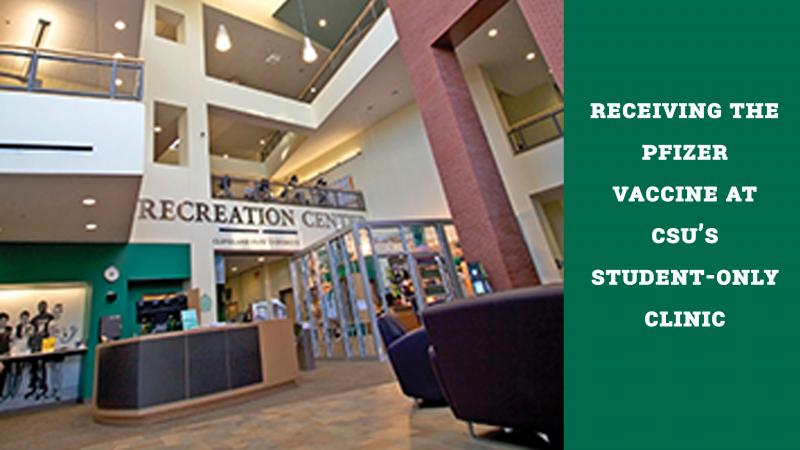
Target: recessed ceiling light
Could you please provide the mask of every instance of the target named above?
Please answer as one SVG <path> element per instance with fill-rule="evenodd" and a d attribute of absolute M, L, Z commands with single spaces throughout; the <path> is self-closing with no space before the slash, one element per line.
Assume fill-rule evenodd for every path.
<path fill-rule="evenodd" d="M 230 158 L 228 157 L 230 156 L 226 153 L 227 154 L 223 154 L 223 158 L 226 159 Z"/>
<path fill-rule="evenodd" d="M 115 29 L 119 30 L 117 31 L 122 31 L 126 29 L 127 25 L 124 21 L 120 20 L 116 20 L 114 24 Z"/>
<path fill-rule="evenodd" d="M 317 88 L 315 86 L 311 86 L 310 90 L 309 88 L 310 93 L 314 94 L 315 93 L 317 92 Z"/>
<path fill-rule="evenodd" d="M 122 58 L 124 58 L 124 54 L 121 52 L 115 52 L 113 55 L 113 57 L 117 59 Z"/>
<path fill-rule="evenodd" d="M 259 145 L 263 146 L 266 145 L 266 140 L 265 138 L 261 138 L 260 140 L 259 138 Z"/>
<path fill-rule="evenodd" d="M 526 54 L 526 60 L 528 61 L 532 61 L 535 59 L 536 55 L 534 52 L 530 52 Z"/>
<path fill-rule="evenodd" d="M 238 267 L 234 266 L 233 266 L 231 270 L 234 272 L 238 271 Z"/>
<path fill-rule="evenodd" d="M 265 257 L 261 256 L 262 257 L 258 257 L 258 262 L 262 262 L 262 264 L 265 260 Z"/>
<path fill-rule="evenodd" d="M 158 125 L 156 125 L 153 129 L 154 133 L 158 134 L 162 132 L 162 127 Z"/>
<path fill-rule="evenodd" d="M 119 87 L 123 85 L 123 80 L 120 78 L 116 78 L 114 82 L 115 86 Z"/>
<path fill-rule="evenodd" d="M 87 197 L 82 200 L 82 204 L 85 206 L 92 206 L 96 205 L 97 202 L 95 198 L 91 197 Z"/>
<path fill-rule="evenodd" d="M 493 38 L 497 36 L 498 34 L 498 29 L 496 28 L 491 28 L 487 33 L 490 38 Z"/>
<path fill-rule="evenodd" d="M 94 231 L 98 229 L 98 225 L 95 223 L 87 223 L 85 226 L 86 231 Z"/>
<path fill-rule="evenodd" d="M 327 26 L 327 20 L 324 18 L 320 18 L 318 22 L 319 27 L 324 28 Z"/>

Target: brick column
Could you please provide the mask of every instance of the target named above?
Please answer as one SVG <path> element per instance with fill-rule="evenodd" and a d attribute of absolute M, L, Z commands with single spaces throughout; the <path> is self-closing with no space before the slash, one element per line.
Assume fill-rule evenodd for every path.
<path fill-rule="evenodd" d="M 536 41 L 555 80 L 562 92 L 564 92 L 564 11 L 563 0 L 516 0 L 521 11 Z"/>
<path fill-rule="evenodd" d="M 399 37 L 399 42 L 448 203 L 464 249 L 466 258 L 483 262 L 495 289 L 501 290 L 538 284 L 539 280 L 507 195 L 466 83 L 462 70 L 452 49 L 432 46 L 467 12 L 481 5 L 477 0 L 455 0 L 424 2 L 413 0 L 388 0 Z"/>

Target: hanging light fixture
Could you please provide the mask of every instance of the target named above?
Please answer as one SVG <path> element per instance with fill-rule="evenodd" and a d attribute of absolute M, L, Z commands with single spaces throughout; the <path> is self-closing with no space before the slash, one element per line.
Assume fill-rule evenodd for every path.
<path fill-rule="evenodd" d="M 218 28 L 215 40 L 215 47 L 218 51 L 222 52 L 226 52 L 231 49 L 232 43 L 230 37 L 224 24 L 220 24 Z"/>
<path fill-rule="evenodd" d="M 313 46 L 311 40 L 309 36 L 307 22 L 304 7 L 303 0 L 298 0 L 299 5 L 301 20 L 303 28 L 304 36 L 304 43 L 302 53 L 302 57 L 303 61 L 310 64 L 317 60 L 318 54 L 316 50 Z"/>
<path fill-rule="evenodd" d="M 304 37 L 304 44 L 302 54 L 303 61 L 310 64 L 317 60 L 318 56 L 317 52 L 313 46 L 309 37 Z"/>

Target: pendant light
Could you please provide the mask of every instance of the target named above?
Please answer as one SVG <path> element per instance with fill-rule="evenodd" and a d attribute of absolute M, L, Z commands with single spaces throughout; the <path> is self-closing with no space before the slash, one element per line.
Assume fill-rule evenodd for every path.
<path fill-rule="evenodd" d="M 306 36 L 304 39 L 304 44 L 302 54 L 303 61 L 310 64 L 317 60 L 318 56 L 317 52 L 314 48 L 309 37 Z"/>
<path fill-rule="evenodd" d="M 215 40 L 215 47 L 218 51 L 222 52 L 226 52 L 231 49 L 232 43 L 230 37 L 224 24 L 220 24 L 218 28 Z"/>
<path fill-rule="evenodd" d="M 302 25 L 304 34 L 304 42 L 302 52 L 302 57 L 303 61 L 309 64 L 317 60 L 318 54 L 316 50 L 312 44 L 310 37 L 308 35 L 308 29 L 306 17 L 304 7 L 303 0 L 298 0 Z"/>

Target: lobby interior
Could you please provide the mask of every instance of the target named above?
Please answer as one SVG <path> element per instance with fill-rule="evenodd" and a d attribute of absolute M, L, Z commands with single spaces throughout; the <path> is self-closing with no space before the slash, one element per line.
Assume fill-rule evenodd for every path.
<path fill-rule="evenodd" d="M 563 88 L 563 0 L 457 0 L 435 3 L 403 0 L 7 0 L 0 3 L 0 110 L 0 189 L 0 275 L 0 448 L 455 448 L 560 448 L 563 444 L 564 109 Z"/>

